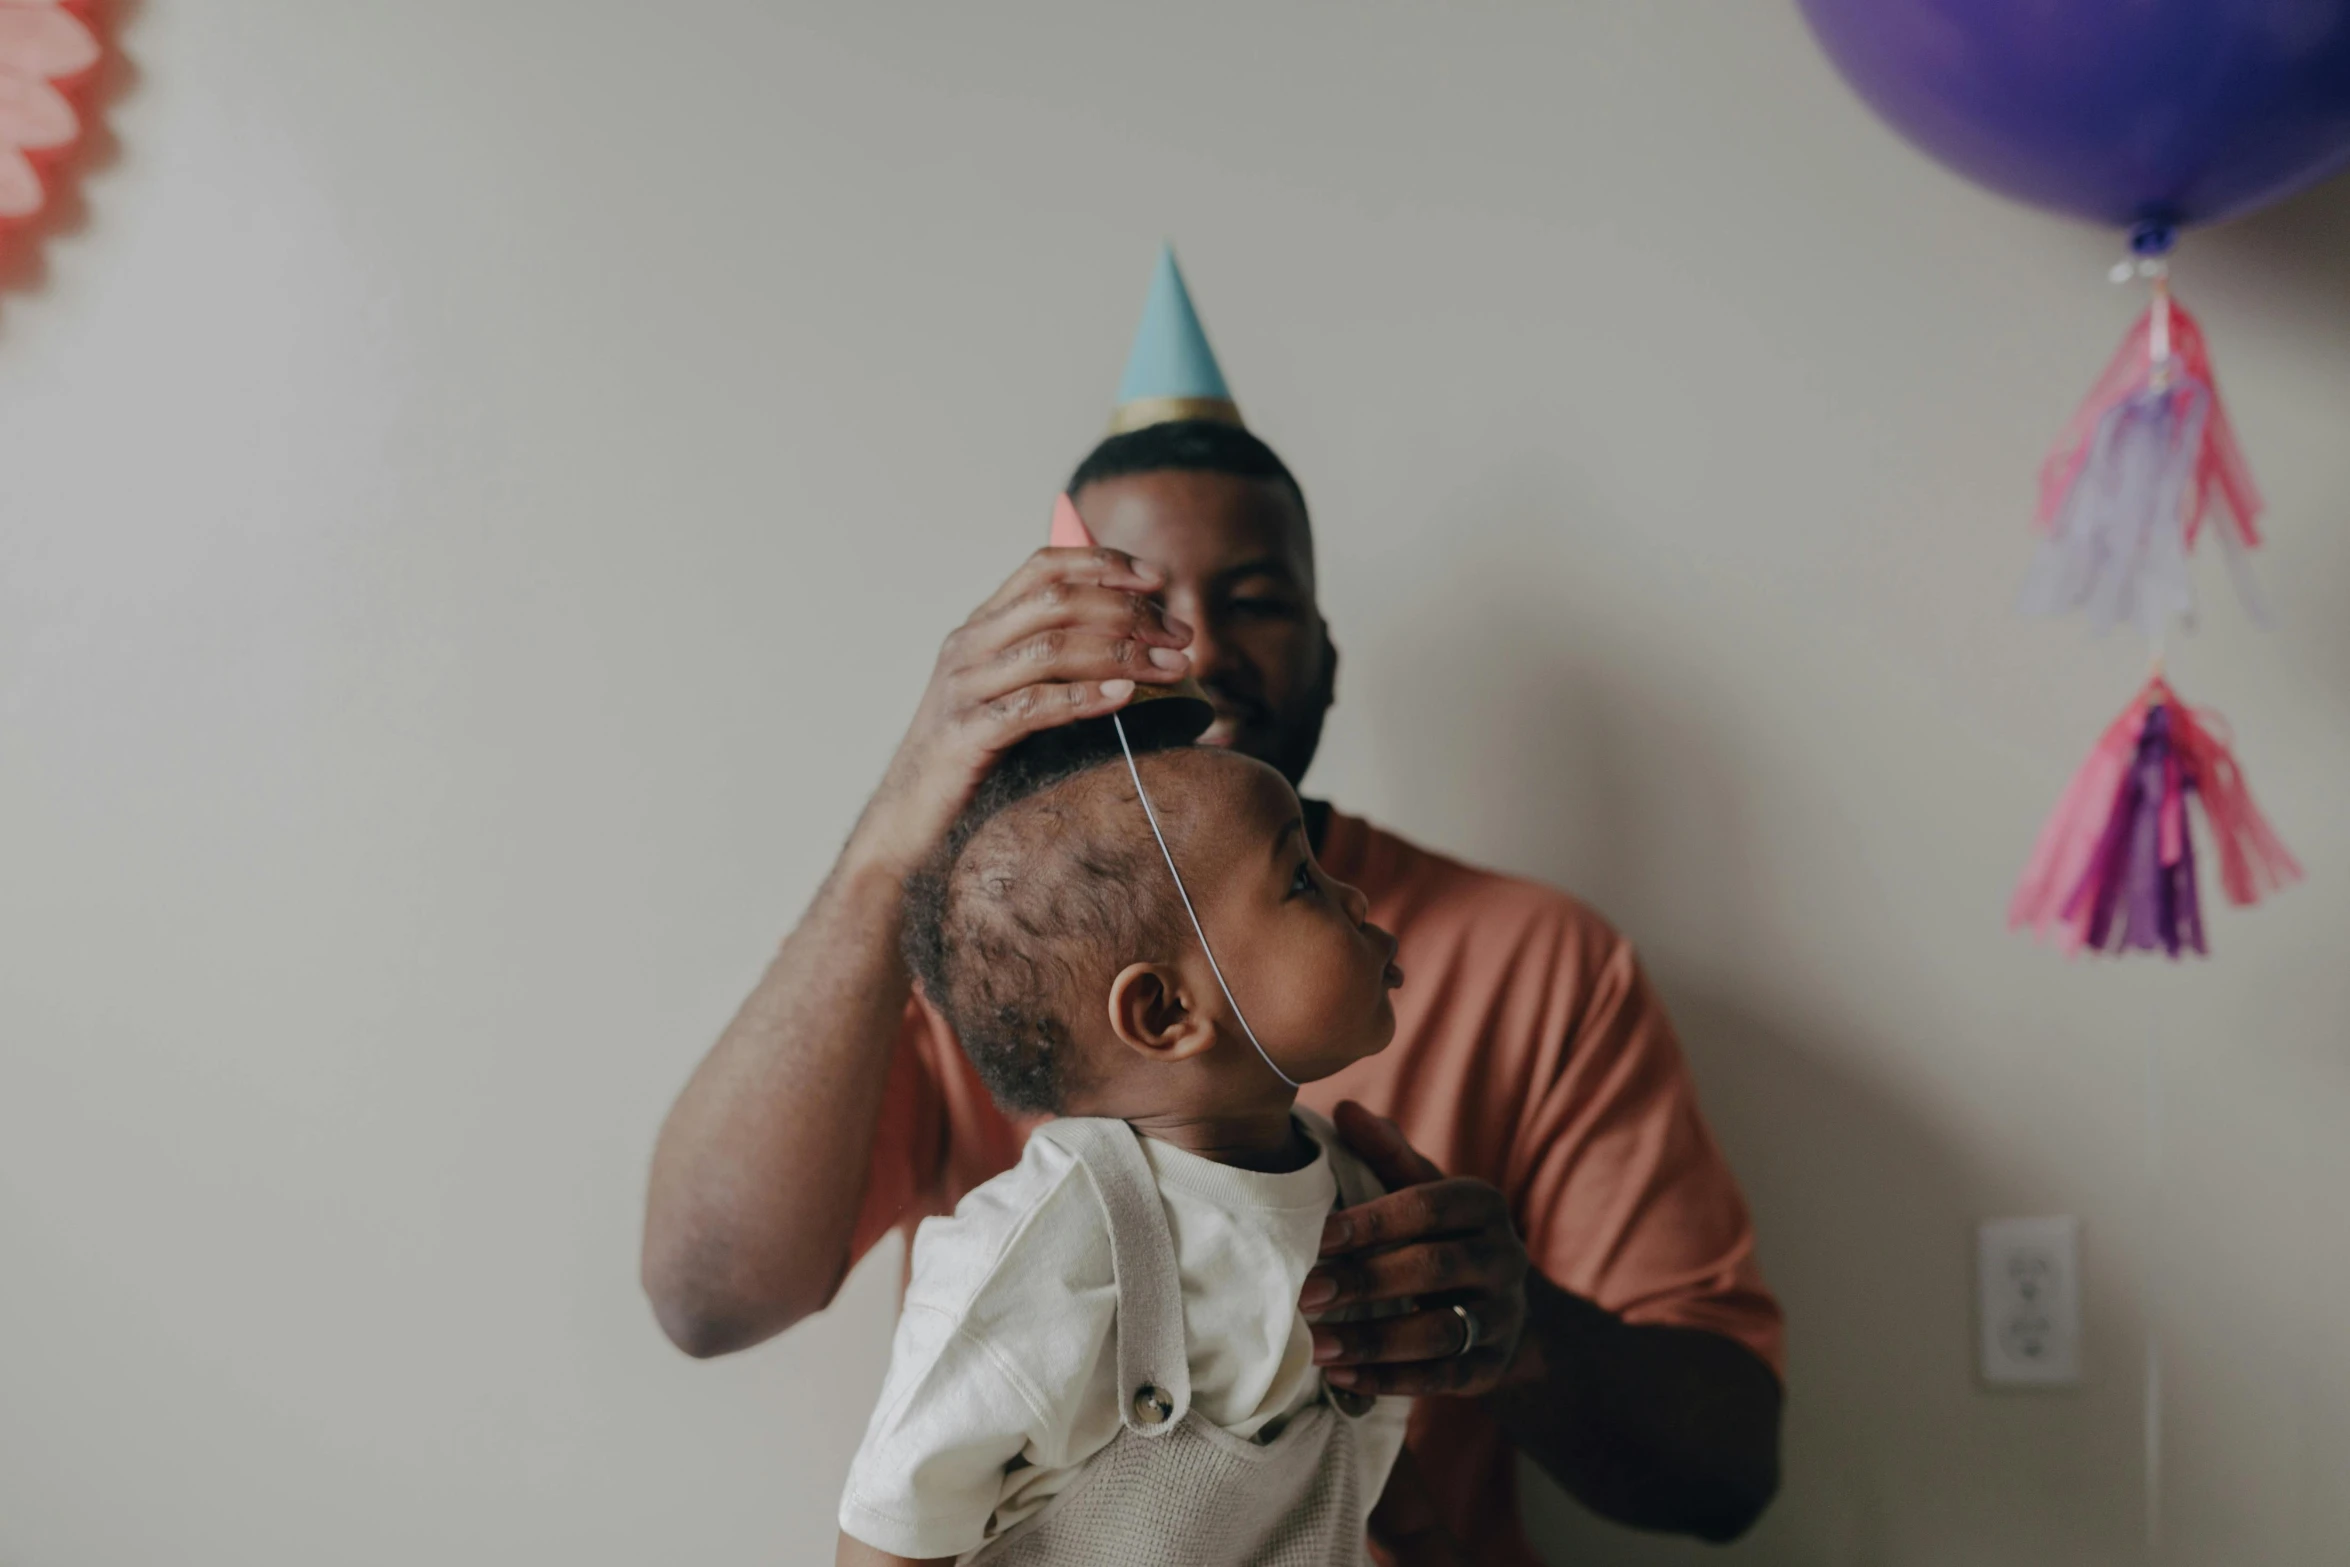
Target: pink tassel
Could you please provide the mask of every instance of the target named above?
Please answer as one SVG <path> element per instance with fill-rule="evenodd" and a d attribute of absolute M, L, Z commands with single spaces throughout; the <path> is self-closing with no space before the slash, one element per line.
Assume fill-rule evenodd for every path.
<path fill-rule="evenodd" d="M 2177 369 L 2209 390 L 2210 402 L 2193 471 L 2182 506 L 2185 544 L 2191 549 L 2216 503 L 2244 547 L 2255 547 L 2261 542 L 2257 524 L 2265 506 L 2222 403 L 2203 332 L 2193 316 L 2163 289 L 2135 325 L 2042 464 L 2036 526 L 2044 534 L 2052 533 L 2073 485 L 2089 462 L 2099 428 L 2112 408 L 2153 387 L 2157 364 L 2156 327 L 2166 327 L 2170 357 Z"/>
<path fill-rule="evenodd" d="M 2221 737 L 2227 728 L 2215 713 L 2194 714 L 2174 698 L 2174 728 L 2184 765 L 2200 798 L 2219 851 L 2222 887 L 2231 904 L 2246 907 L 2302 878 L 2302 870 L 2254 803 L 2239 765 Z"/>
<path fill-rule="evenodd" d="M 2070 954 L 2086 942 L 2087 914 L 2068 919 L 2064 911 L 2104 836 L 2117 789 L 2132 762 L 2148 704 L 2142 695 L 2107 729 L 2069 785 L 2043 829 L 2010 902 L 2009 929 L 2026 929 Z"/>
<path fill-rule="evenodd" d="M 2193 713 L 2158 675 L 2102 736 L 2045 825 L 2010 902 L 2009 921 L 2070 954 L 2083 948 L 2162 950 L 2172 957 L 2205 950 L 2187 799 L 2199 798 L 2219 854 L 2222 886 L 2230 902 L 2244 907 L 2302 877 L 2301 870 L 2254 803 L 2215 715 Z"/>

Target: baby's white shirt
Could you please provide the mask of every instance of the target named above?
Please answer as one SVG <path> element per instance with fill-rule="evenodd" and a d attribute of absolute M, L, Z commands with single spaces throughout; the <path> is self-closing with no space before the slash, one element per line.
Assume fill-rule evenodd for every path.
<path fill-rule="evenodd" d="M 844 1533 L 893 1554 L 916 1558 L 961 1555 L 1039 1511 L 1121 1428 L 1114 1331 L 1116 1296 L 1106 1216 L 1090 1181 L 1049 1122 L 1031 1134 L 1020 1164 L 969 1192 L 951 1217 L 925 1219 L 913 1239 L 910 1278 L 882 1392 L 851 1469 L 838 1520 Z M 1194 1409 L 1207 1421 L 1246 1438 L 1311 1402 L 1320 1392 L 1308 1325 L 1295 1304 L 1339 1191 L 1332 1160 L 1355 1157 L 1301 1118 L 1320 1150 L 1305 1168 L 1275 1175 L 1226 1166 L 1147 1137 L 1140 1140 L 1167 1214 L 1180 1278 Z M 1384 1397 L 1357 1422 L 1365 1497 L 1376 1497 L 1401 1446 L 1409 1400 Z"/>

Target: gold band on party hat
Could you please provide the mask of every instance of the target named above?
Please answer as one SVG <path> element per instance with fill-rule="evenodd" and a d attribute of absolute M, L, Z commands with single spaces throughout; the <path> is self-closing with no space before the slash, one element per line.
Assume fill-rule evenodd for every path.
<path fill-rule="evenodd" d="M 1142 397 L 1119 405 L 1114 410 L 1108 425 L 1108 434 L 1121 434 L 1163 423 L 1197 420 L 1245 426 L 1235 402 L 1228 398 L 1178 396 Z"/>
<path fill-rule="evenodd" d="M 1116 436 L 1171 421 L 1202 420 L 1240 426 L 1244 423 L 1203 329 L 1171 247 L 1162 246 L 1116 398 L 1108 432 Z"/>

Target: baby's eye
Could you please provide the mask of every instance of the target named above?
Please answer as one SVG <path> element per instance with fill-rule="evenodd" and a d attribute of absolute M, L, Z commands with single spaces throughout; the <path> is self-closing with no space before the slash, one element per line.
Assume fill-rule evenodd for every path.
<path fill-rule="evenodd" d="M 1318 891 L 1318 884 L 1313 875 L 1310 861 L 1301 860 L 1290 886 L 1289 892 L 1291 896 L 1296 896 L 1310 894 Z"/>

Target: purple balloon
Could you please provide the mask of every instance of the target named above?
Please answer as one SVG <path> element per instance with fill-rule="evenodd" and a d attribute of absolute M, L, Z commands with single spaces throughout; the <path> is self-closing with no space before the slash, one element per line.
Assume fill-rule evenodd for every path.
<path fill-rule="evenodd" d="M 2161 250 L 2175 227 L 2217 222 L 2283 198 L 2350 165 L 2350 0 L 1799 0 L 1819 41 L 1846 79 L 1878 113 L 1924 151 L 1987 187 L 2026 202 L 2136 231 L 2141 249 Z"/>

